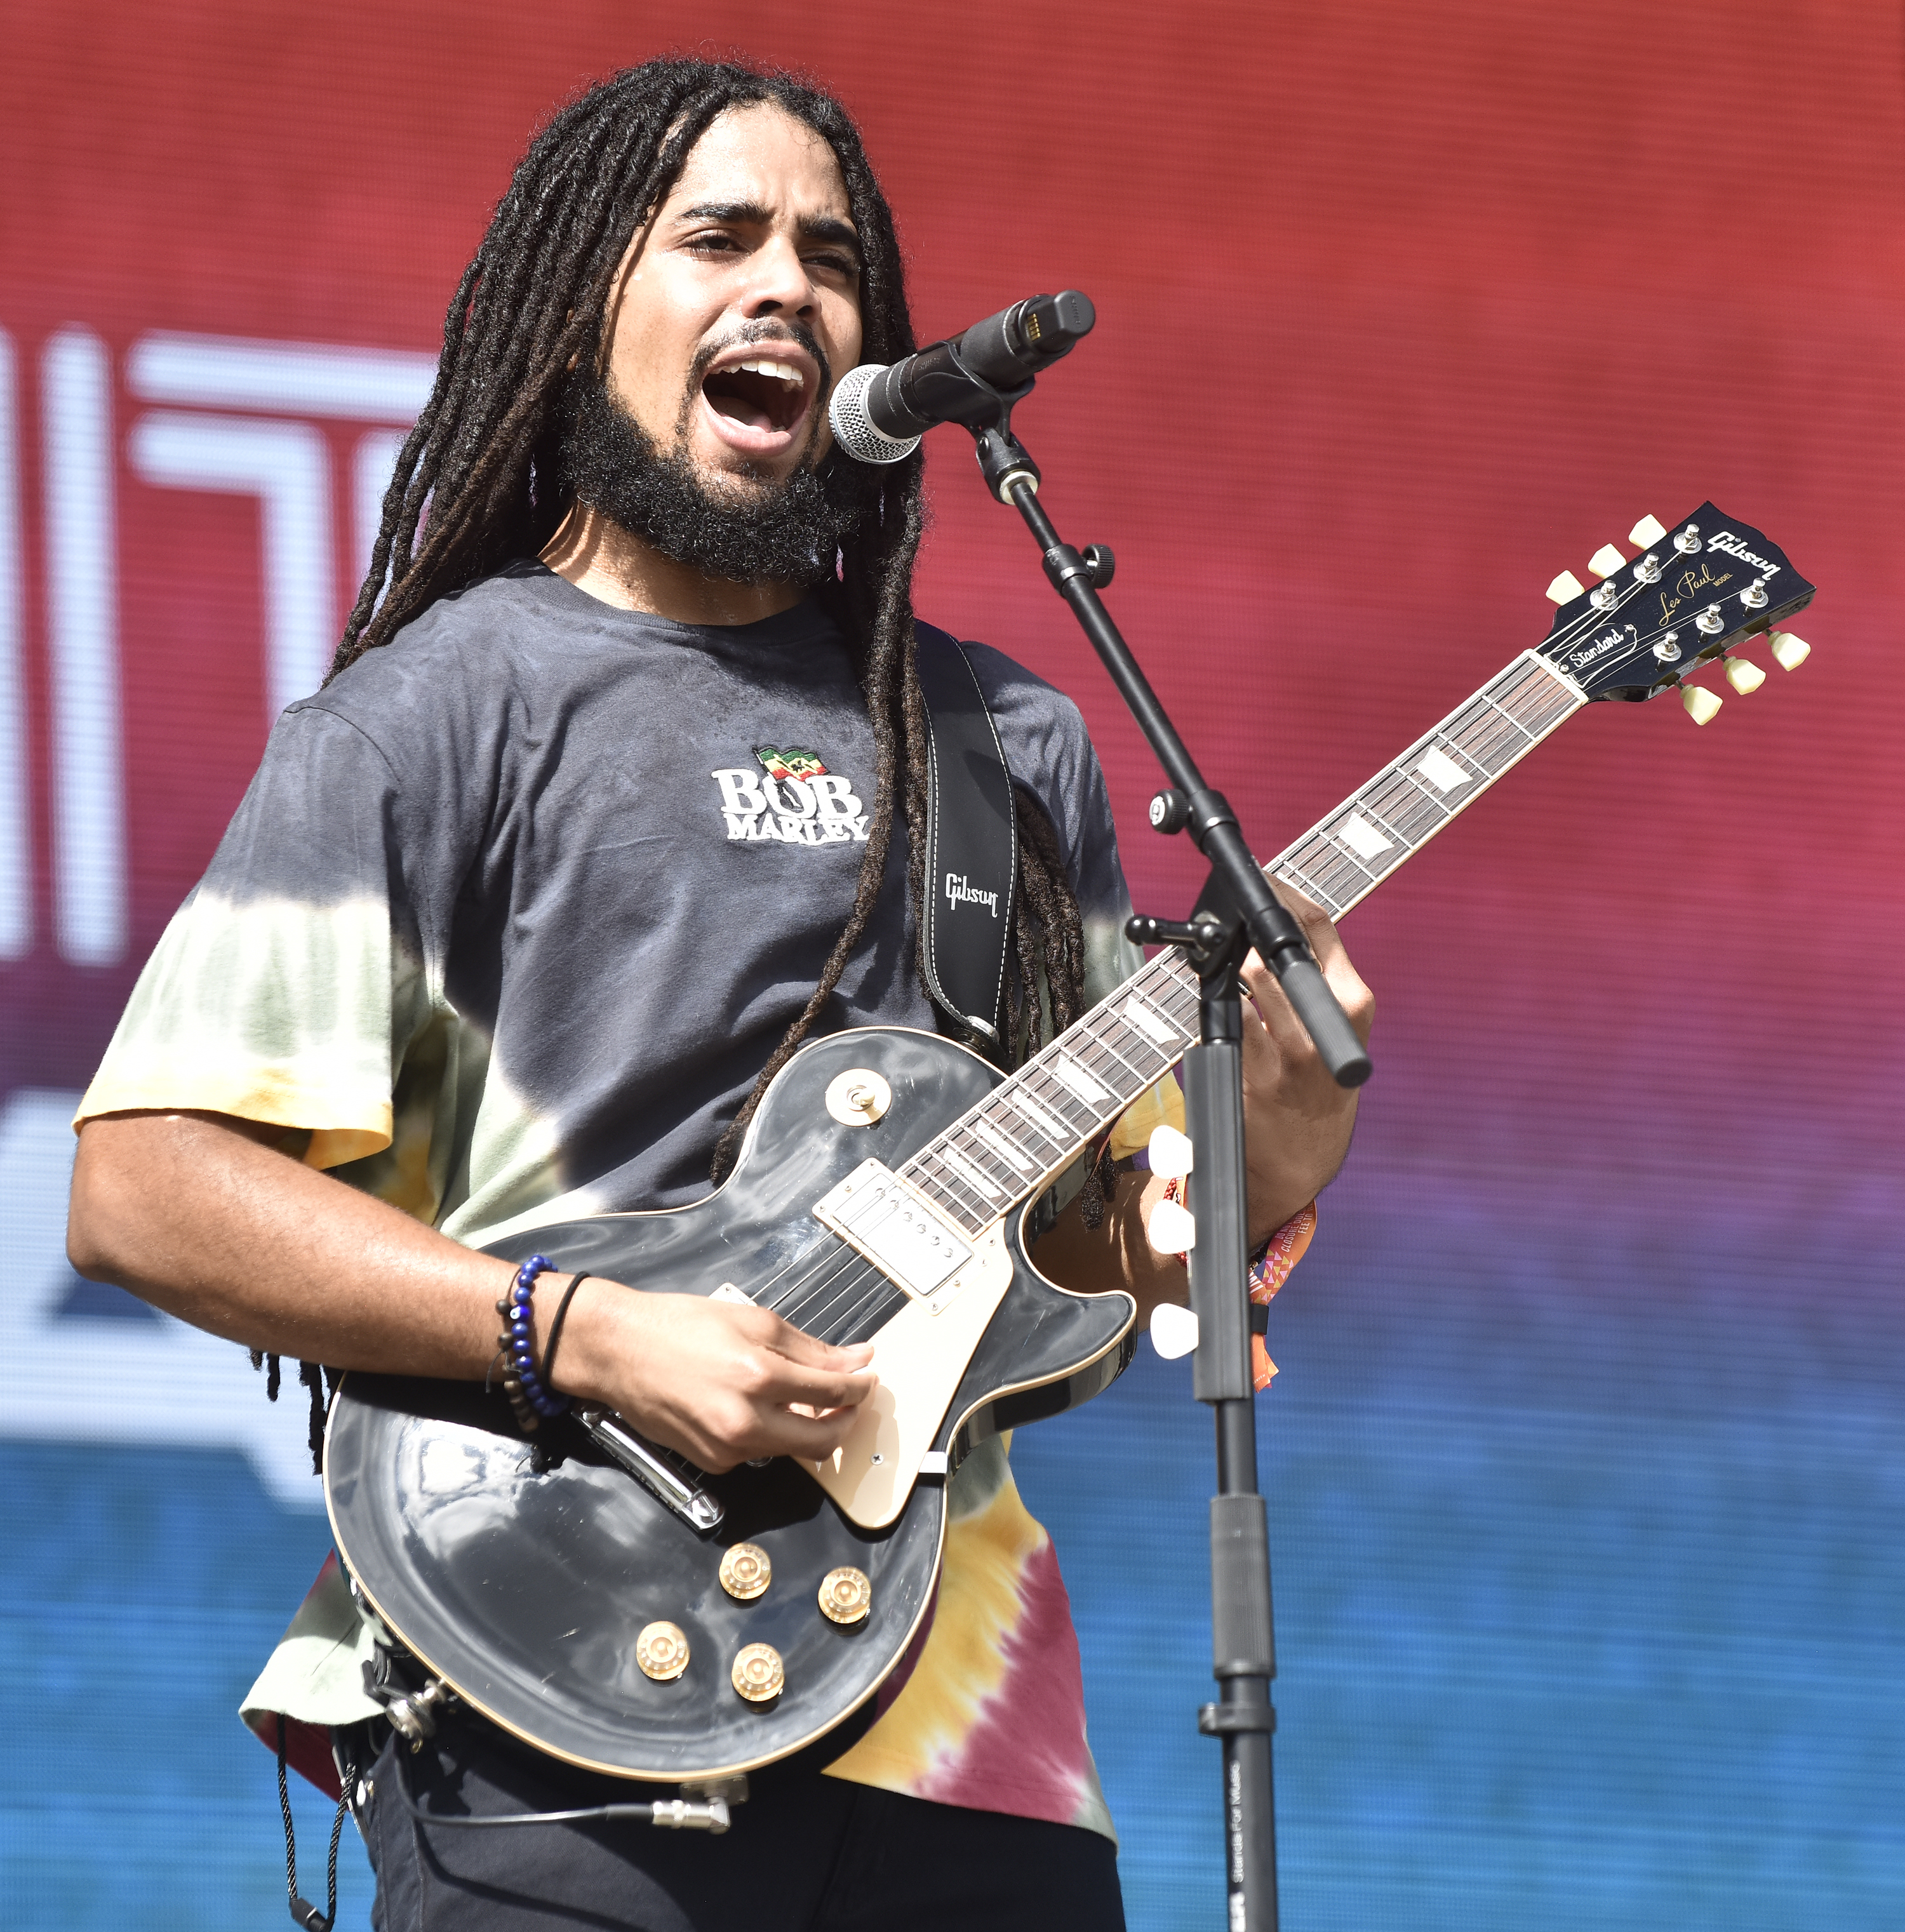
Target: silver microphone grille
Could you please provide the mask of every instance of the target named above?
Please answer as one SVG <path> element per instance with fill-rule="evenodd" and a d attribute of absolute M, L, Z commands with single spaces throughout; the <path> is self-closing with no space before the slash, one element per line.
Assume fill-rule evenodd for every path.
<path fill-rule="evenodd" d="M 866 408 L 866 394 L 874 379 L 884 372 L 885 365 L 864 364 L 848 370 L 836 386 L 829 405 L 830 423 L 836 442 L 853 459 L 871 465 L 888 465 L 902 460 L 918 448 L 921 438 L 896 439 L 884 433 L 872 420 Z"/>

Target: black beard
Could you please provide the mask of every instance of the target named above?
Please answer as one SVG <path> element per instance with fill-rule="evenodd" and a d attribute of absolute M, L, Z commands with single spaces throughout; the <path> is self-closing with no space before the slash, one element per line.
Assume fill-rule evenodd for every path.
<path fill-rule="evenodd" d="M 741 584 L 788 584 L 805 587 L 835 575 L 836 554 L 878 501 L 878 474 L 832 449 L 817 467 L 802 464 L 782 481 L 728 491 L 708 487 L 686 453 L 682 435 L 672 449 L 662 448 L 598 376 L 577 383 L 560 452 L 562 489 L 645 539 L 668 558 L 708 575 Z"/>

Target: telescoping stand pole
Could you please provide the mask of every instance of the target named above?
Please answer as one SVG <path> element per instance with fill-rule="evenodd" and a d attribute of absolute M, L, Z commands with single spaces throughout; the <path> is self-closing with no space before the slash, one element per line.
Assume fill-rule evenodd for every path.
<path fill-rule="evenodd" d="M 1248 1285 L 1248 1222 L 1242 1098 L 1240 965 L 1252 946 L 1274 972 L 1334 1077 L 1344 1087 L 1359 1086 L 1372 1071 L 1368 1054 L 1324 980 L 1294 920 L 1276 900 L 1250 854 L 1228 805 L 1204 780 L 1097 594 L 1114 568 L 1109 551 L 1094 544 L 1082 554 L 1062 542 L 1038 500 L 1039 470 L 1010 430 L 1009 406 L 994 427 L 974 428 L 980 469 L 994 498 L 1016 508 L 1042 549 L 1046 574 L 1072 610 L 1151 745 L 1174 789 L 1154 803 L 1152 822 L 1162 831 L 1188 830 L 1211 866 L 1210 880 L 1189 924 L 1134 917 L 1129 931 L 1137 942 L 1182 945 L 1200 975 L 1201 1042 L 1184 1055 L 1186 1124 L 1196 1151 L 1193 1206 L 1198 1232 L 1190 1257 L 1191 1304 L 1198 1320 L 1193 1393 L 1215 1412 L 1218 1492 L 1210 1504 L 1214 1667 L 1220 1696 L 1199 1712 L 1199 1730 L 1221 1741 L 1229 1932 L 1275 1932 L 1277 1920 L 1271 1741 L 1276 1721 L 1268 1690 L 1275 1669 L 1265 1504 L 1258 1488 Z"/>

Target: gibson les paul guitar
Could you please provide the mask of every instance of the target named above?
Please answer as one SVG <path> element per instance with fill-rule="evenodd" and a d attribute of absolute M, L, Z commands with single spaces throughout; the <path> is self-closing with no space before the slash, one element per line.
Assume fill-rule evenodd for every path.
<path fill-rule="evenodd" d="M 820 1039 L 797 1053 L 766 1091 L 730 1178 L 707 1199 L 674 1212 L 607 1215 L 539 1228 L 490 1249 L 667 1292 L 728 1296 L 760 1304 L 830 1342 L 875 1341 L 878 1384 L 838 1454 L 819 1466 L 783 1458 L 713 1475 L 644 1438 L 622 1418 L 578 1409 L 524 1441 L 500 1390 L 352 1372 L 337 1393 L 328 1427 L 324 1480 L 337 1548 L 364 1600 L 442 1688 L 539 1749 L 580 1766 L 635 1779 L 705 1781 L 760 1766 L 817 1739 L 867 1699 L 902 1660 L 930 1605 L 944 1546 L 946 1480 L 963 1455 L 988 1435 L 1074 1407 L 1107 1387 L 1131 1358 L 1135 1304 L 1124 1292 L 1076 1294 L 1046 1281 L 1027 1258 L 1026 1215 L 1052 1179 L 1179 1059 L 1198 1031 L 1198 985 L 1182 954 L 1167 950 L 1010 1078 L 950 1040 L 903 1028 L 866 1028 Z M 1340 918 L 1578 710 L 1596 700 L 1644 700 L 1676 689 L 1698 723 L 1720 701 L 1688 675 L 1759 633 L 1788 670 L 1808 646 L 1774 626 L 1815 594 L 1768 538 L 1705 504 L 1673 532 L 1649 518 L 1592 560 L 1596 586 L 1557 578 L 1554 628 L 1264 868 Z M 1744 693 L 1766 677 L 1750 658 L 1730 656 L 1725 675 Z"/>

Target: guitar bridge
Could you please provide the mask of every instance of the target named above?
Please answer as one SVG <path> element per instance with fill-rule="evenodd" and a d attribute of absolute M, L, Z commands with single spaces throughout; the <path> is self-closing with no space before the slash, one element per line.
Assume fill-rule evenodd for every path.
<path fill-rule="evenodd" d="M 577 1411 L 577 1419 L 598 1444 L 644 1488 L 701 1534 L 719 1528 L 725 1514 L 722 1504 L 692 1478 L 700 1474 L 687 1459 L 644 1439 L 611 1412 L 591 1408 Z"/>

